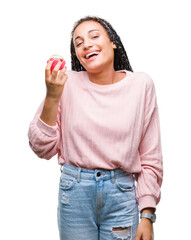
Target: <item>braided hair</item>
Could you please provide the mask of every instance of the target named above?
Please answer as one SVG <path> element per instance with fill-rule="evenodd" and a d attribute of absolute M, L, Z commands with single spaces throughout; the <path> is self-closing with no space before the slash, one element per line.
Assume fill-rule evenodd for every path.
<path fill-rule="evenodd" d="M 82 18 L 75 23 L 73 29 L 71 33 L 71 42 L 70 46 L 71 56 L 71 64 L 72 70 L 77 71 L 86 71 L 84 67 L 82 66 L 77 57 L 75 51 L 75 49 L 73 41 L 73 35 L 76 28 L 82 23 L 86 21 L 93 21 L 97 22 L 103 26 L 106 31 L 111 42 L 113 42 L 116 46 L 118 48 L 114 49 L 114 67 L 115 71 L 120 70 L 124 70 L 133 71 L 131 66 L 126 52 L 120 38 L 109 22 L 101 18 L 93 16 L 88 16 L 83 18 Z"/>

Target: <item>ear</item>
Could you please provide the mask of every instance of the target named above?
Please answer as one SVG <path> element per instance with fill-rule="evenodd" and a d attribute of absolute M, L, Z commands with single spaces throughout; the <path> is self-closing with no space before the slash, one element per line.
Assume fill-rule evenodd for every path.
<path fill-rule="evenodd" d="M 117 46 L 112 42 L 113 49 L 117 49 Z"/>

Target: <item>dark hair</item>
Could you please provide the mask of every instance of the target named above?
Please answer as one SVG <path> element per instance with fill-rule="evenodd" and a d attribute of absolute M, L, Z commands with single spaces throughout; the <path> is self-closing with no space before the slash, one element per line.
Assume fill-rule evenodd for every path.
<path fill-rule="evenodd" d="M 77 57 L 75 51 L 75 49 L 73 41 L 73 36 L 74 32 L 77 27 L 77 26 L 86 21 L 94 21 L 99 23 L 103 26 L 106 31 L 111 42 L 113 42 L 116 46 L 118 48 L 114 49 L 114 67 L 115 71 L 119 70 L 123 70 L 125 69 L 133 72 L 133 71 L 128 58 L 125 50 L 120 38 L 109 22 L 101 18 L 93 16 L 88 16 L 83 18 L 82 18 L 75 23 L 73 29 L 71 33 L 71 42 L 70 46 L 71 56 L 71 64 L 72 70 L 79 71 L 86 71 L 84 67 L 82 66 Z"/>

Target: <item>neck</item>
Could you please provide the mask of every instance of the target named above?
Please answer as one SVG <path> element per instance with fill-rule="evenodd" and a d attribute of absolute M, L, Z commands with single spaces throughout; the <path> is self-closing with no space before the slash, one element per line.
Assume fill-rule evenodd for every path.
<path fill-rule="evenodd" d="M 96 73 L 88 73 L 90 81 L 91 81 L 97 84 L 104 85 L 110 84 L 114 83 L 116 78 L 116 74 L 117 74 L 114 69 L 110 69 Z"/>

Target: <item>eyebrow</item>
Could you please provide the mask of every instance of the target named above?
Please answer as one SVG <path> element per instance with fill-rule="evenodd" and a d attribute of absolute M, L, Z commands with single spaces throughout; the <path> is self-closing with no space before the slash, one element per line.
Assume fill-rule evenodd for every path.
<path fill-rule="evenodd" d="M 100 31 L 97 29 L 91 29 L 93 30 L 89 30 L 88 33 L 88 34 L 94 31 Z M 75 42 L 78 38 L 82 38 L 79 36 L 78 36 L 74 39 Z"/>

